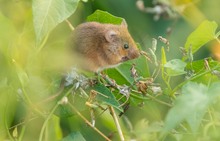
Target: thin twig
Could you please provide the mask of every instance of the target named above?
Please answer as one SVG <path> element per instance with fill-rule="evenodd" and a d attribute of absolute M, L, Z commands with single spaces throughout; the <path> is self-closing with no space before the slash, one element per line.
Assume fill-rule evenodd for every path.
<path fill-rule="evenodd" d="M 121 141 L 124 141 L 125 140 L 120 126 L 117 116 L 112 106 L 109 106 L 110 113 L 111 113 L 117 128 Z"/>
<path fill-rule="evenodd" d="M 67 20 L 65 20 L 72 31 L 74 30 L 74 28 L 70 22 L 70 21 L 66 19 Z"/>
<path fill-rule="evenodd" d="M 148 94 L 146 96 L 150 98 L 151 99 L 152 99 L 157 102 L 161 104 L 165 105 L 169 107 L 173 107 L 174 106 L 170 104 L 160 100 L 156 98 L 155 97 Z M 141 93 L 135 90 L 132 90 L 132 92 L 139 94 L 141 94 Z M 145 99 L 148 100 L 150 99 Z"/>
<path fill-rule="evenodd" d="M 55 106 L 54 106 L 49 114 L 44 122 L 40 132 L 39 141 L 43 141 L 43 138 L 44 132 L 49 121 L 56 110 L 60 104 L 60 100 L 59 102 L 57 102 Z M 61 99 L 62 101 L 63 98 L 68 96 L 73 90 L 73 88 L 70 88 L 66 93 Z"/>
<path fill-rule="evenodd" d="M 60 104 L 56 104 L 55 107 L 54 106 L 50 113 L 47 117 L 43 124 L 43 125 L 41 129 L 40 134 L 39 141 L 43 141 L 43 138 L 44 132 L 49 120 L 50 120 L 55 111 L 59 105 Z"/>
<path fill-rule="evenodd" d="M 92 128 L 104 138 L 108 141 L 111 141 L 108 137 L 103 134 L 100 130 L 95 127 L 81 114 L 72 104 L 68 103 L 69 105 L 75 113 L 79 116 Z"/>

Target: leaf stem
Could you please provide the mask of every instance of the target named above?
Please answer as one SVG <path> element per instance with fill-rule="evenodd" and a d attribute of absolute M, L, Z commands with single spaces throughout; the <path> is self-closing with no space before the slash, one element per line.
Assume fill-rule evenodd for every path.
<path fill-rule="evenodd" d="M 8 97 L 6 107 L 4 113 L 4 121 L 5 127 L 7 131 L 8 137 L 9 135 L 10 140 L 14 140 L 14 139 L 11 134 L 9 130 L 10 128 L 8 126 L 7 120 L 5 119 L 9 119 L 7 117 L 7 113 L 8 109 L 7 111 L 9 105 L 9 101 L 8 103 L 9 98 Z M 15 126 L 15 128 L 16 128 L 16 127 Z"/>
<path fill-rule="evenodd" d="M 93 129 L 104 138 L 106 139 L 104 140 L 111 141 L 108 137 L 104 135 L 101 131 L 92 125 L 80 112 L 70 103 L 68 103 L 68 104 L 76 114 L 80 117 Z"/>
<path fill-rule="evenodd" d="M 217 66 L 215 67 L 211 70 L 210 70 L 208 70 L 193 77 L 192 78 L 185 81 L 181 83 L 172 90 L 171 95 L 172 96 L 174 96 L 174 93 L 184 85 L 190 81 L 191 81 L 198 78 L 211 72 L 212 72 L 212 70 L 216 70 L 215 69 L 219 67 L 220 66 Z"/>
<path fill-rule="evenodd" d="M 65 97 L 69 95 L 73 89 L 74 88 L 70 88 L 66 93 L 56 104 L 52 109 L 51 111 L 44 122 L 42 127 L 41 130 L 39 138 L 39 141 L 43 141 L 43 137 L 45 129 L 48 123 L 48 122 L 54 113 L 56 109 L 57 109 L 60 104 L 60 100 L 61 100 Z"/>
<path fill-rule="evenodd" d="M 156 98 L 148 94 L 146 96 L 150 98 L 143 98 L 145 97 L 141 98 L 137 96 L 134 97 L 136 97 L 143 100 L 148 100 L 152 99 L 157 102 L 161 104 L 165 105 L 169 107 L 172 107 L 172 105 L 163 101 L 159 100 Z M 131 91 L 134 92 L 138 94 L 143 94 L 134 90 Z M 132 95 L 131 94 L 131 96 L 132 96 Z M 134 95 L 133 94 L 133 96 L 134 96 Z"/>
<path fill-rule="evenodd" d="M 45 37 L 43 41 L 40 45 L 37 51 L 37 54 L 40 52 L 45 45 L 48 39 L 49 35 L 49 32 Z"/>
<path fill-rule="evenodd" d="M 74 29 L 74 28 L 68 19 L 64 20 L 66 21 L 72 32 Z"/>
<path fill-rule="evenodd" d="M 111 106 L 109 106 L 109 109 L 112 116 L 116 125 L 120 139 L 122 140 L 120 141 L 124 141 L 125 140 L 123 134 L 122 130 L 120 126 L 119 121 L 113 107 Z"/>
<path fill-rule="evenodd" d="M 53 108 L 49 114 L 44 122 L 42 127 L 41 130 L 40 134 L 39 141 L 43 141 L 43 138 L 44 132 L 48 122 L 57 108 L 59 106 L 58 102 Z"/>

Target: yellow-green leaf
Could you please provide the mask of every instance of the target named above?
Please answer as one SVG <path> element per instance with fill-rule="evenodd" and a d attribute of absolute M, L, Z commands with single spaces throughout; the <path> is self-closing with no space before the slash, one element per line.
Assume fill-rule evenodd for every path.
<path fill-rule="evenodd" d="M 191 45 L 192 47 L 192 53 L 194 53 L 201 47 L 208 42 L 214 39 L 215 39 L 215 34 L 217 27 L 218 26 L 216 22 L 212 21 L 206 21 L 208 20 L 204 21 L 189 35 L 185 44 L 185 49 L 188 51 Z"/>

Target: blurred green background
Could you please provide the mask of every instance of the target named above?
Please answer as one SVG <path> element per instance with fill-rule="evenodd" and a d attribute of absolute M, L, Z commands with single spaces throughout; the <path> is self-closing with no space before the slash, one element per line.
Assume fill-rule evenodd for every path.
<path fill-rule="evenodd" d="M 70 56 L 65 52 L 65 45 L 71 31 L 66 22 L 60 23 L 56 28 L 52 30 L 39 54 L 33 25 L 32 6 L 32 1 L 28 0 L 0 0 L 0 101 L 0 140 L 7 138 L 14 139 L 9 137 L 9 132 L 15 140 L 22 134 L 22 140 L 38 140 L 40 130 L 44 120 L 38 116 L 33 112 L 35 107 L 30 107 L 26 105 L 37 104 L 52 94 L 56 92 L 59 87 L 61 76 L 64 72 L 68 70 L 73 63 Z M 86 21 L 86 17 L 98 9 L 109 12 L 113 15 L 124 18 L 127 22 L 129 30 L 135 41 L 140 44 L 143 50 L 147 51 L 151 46 L 152 38 L 158 38 L 158 36 L 162 36 L 169 40 L 170 45 L 170 50 L 167 54 L 167 60 L 174 58 L 182 58 L 179 47 L 183 47 L 189 34 L 204 20 L 216 21 L 219 26 L 220 22 L 219 10 L 220 6 L 220 0 L 145 0 L 141 1 L 131 0 L 89 0 L 79 2 L 77 9 L 68 19 L 74 27 L 81 23 Z M 133 134 L 127 135 L 131 138 L 140 135 L 139 140 L 143 139 L 156 140 L 158 136 L 154 132 L 160 128 L 160 122 L 163 120 L 169 108 L 151 101 L 147 101 L 142 107 L 132 105 L 125 115 L 129 117 L 129 121 L 133 126 Z M 54 140 L 60 139 L 73 131 L 83 131 L 83 135 L 86 139 L 93 140 L 104 140 L 98 135 L 76 116 L 59 118 L 54 116 L 50 124 L 54 126 L 48 127 L 48 131 L 55 135 L 49 139 Z M 220 51 L 219 46 L 213 41 L 198 51 L 193 58 L 196 60 L 211 56 L 220 61 Z M 113 122 L 110 116 L 105 113 L 99 119 L 101 120 L 96 125 L 105 133 L 110 133 L 116 130 Z M 142 10 L 142 8 L 154 8 L 157 6 L 165 11 L 159 15 Z M 38 107 L 43 113 L 50 111 L 52 106 L 56 101 L 46 104 L 42 104 Z M 124 130 L 128 130 L 131 127 L 126 127 L 128 121 L 126 118 L 121 120 Z M 185 136 L 185 140 L 193 140 L 197 137 L 191 136 Z M 165 140 L 177 140 L 177 134 L 175 137 L 171 136 Z M 160 47 L 156 52 L 159 59 L 160 57 Z M 160 41 L 158 47 L 165 46 Z M 61 124 L 62 132 L 61 132 L 59 127 Z M 88 111 L 83 114 L 89 115 Z"/>

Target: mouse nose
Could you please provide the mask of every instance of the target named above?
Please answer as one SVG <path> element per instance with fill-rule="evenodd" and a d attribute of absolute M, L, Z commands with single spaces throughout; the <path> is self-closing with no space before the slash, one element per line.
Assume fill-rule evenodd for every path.
<path fill-rule="evenodd" d="M 130 52 L 130 59 L 134 59 L 139 57 L 140 53 L 138 50 L 134 50 Z"/>

